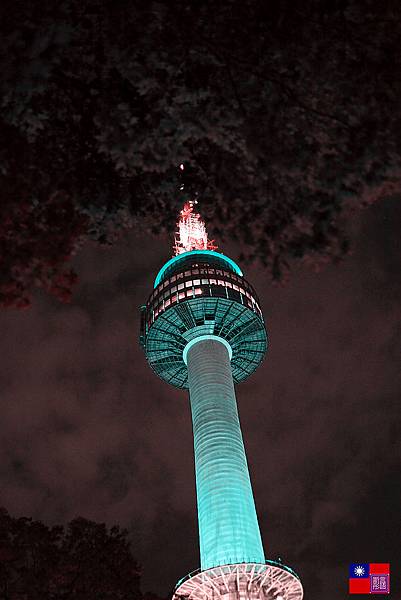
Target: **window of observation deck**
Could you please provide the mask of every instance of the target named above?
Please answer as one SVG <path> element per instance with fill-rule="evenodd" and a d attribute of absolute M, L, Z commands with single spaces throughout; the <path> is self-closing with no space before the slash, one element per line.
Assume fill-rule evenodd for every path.
<path fill-rule="evenodd" d="M 170 278 L 165 280 L 154 290 L 149 299 L 146 310 L 148 327 L 150 326 L 158 315 L 175 303 L 184 301 L 189 298 L 201 296 L 208 297 L 225 298 L 237 301 L 262 316 L 258 299 L 253 289 L 247 281 L 232 272 L 221 269 L 205 266 L 201 268 L 197 265 L 184 272 L 174 274 Z"/>

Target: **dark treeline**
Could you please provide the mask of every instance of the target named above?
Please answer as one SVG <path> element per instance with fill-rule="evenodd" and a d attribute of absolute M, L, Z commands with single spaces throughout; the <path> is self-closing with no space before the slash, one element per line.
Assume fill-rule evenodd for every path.
<path fill-rule="evenodd" d="M 158 600 L 151 594 L 142 595 L 140 588 L 140 567 L 132 555 L 127 531 L 115 526 L 109 529 L 104 525 L 81 518 L 75 519 L 65 526 L 48 526 L 39 521 L 35 521 L 30 518 L 14 518 L 4 509 L 0 509 L 0 600 Z"/>

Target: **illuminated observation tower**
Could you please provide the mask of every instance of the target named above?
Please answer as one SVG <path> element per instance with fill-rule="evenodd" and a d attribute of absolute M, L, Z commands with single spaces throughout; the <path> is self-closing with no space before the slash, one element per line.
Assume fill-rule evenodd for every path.
<path fill-rule="evenodd" d="M 204 223 L 195 211 L 193 202 L 187 202 L 180 214 L 173 257 L 164 264 L 154 281 L 154 289 L 141 312 L 141 328 L 140 341 L 151 367 L 159 377 L 178 388 L 189 388 L 193 428 L 200 551 L 200 568 L 180 580 L 176 586 L 173 600 L 240 600 L 244 599 L 279 600 L 302 600 L 303 592 L 301 582 L 294 571 L 280 562 L 265 559 L 238 416 L 234 384 L 245 380 L 261 363 L 267 348 L 267 335 L 258 299 L 252 287 L 244 278 L 241 270 L 233 260 L 216 251 L 216 246 L 208 239 Z"/>

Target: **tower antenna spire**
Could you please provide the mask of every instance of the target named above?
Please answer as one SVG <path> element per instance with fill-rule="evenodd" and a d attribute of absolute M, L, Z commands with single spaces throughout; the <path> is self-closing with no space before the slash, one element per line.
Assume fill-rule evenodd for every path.
<path fill-rule="evenodd" d="M 197 201 L 189 200 L 184 205 L 179 214 L 179 219 L 177 223 L 177 229 L 173 248 L 175 256 L 193 250 L 208 250 L 215 251 L 217 248 L 213 240 L 209 240 L 205 224 L 200 214 L 194 211 L 194 207 Z"/>

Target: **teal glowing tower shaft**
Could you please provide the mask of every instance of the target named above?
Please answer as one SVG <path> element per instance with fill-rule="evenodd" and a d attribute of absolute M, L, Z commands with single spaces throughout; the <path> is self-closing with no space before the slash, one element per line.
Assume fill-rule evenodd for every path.
<path fill-rule="evenodd" d="M 186 356 L 194 438 L 196 480 L 201 566 L 202 571 L 220 565 L 240 563 L 264 563 L 265 559 L 239 421 L 229 353 L 223 340 L 201 339 L 192 342 Z"/>

